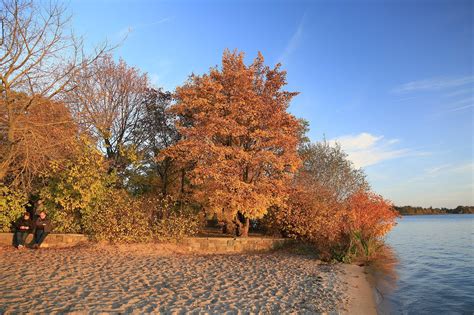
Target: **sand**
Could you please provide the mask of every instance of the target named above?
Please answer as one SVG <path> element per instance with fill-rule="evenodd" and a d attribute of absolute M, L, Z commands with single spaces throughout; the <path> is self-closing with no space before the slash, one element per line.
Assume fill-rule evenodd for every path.
<path fill-rule="evenodd" d="M 346 310 L 342 314 L 361 315 L 368 315 L 377 314 L 377 311 L 374 293 L 374 288 L 367 279 L 365 268 L 355 265 L 349 265 L 343 265 L 345 278 L 347 285 L 348 304 Z"/>
<path fill-rule="evenodd" d="M 177 250 L 156 246 L 125 246 L 98 245 L 61 249 L 19 250 L 9 247 L 0 247 L 0 314 L 19 313 L 167 313 L 220 314 L 261 313 L 268 314 L 295 313 L 299 314 L 332 313 L 369 314 L 374 305 L 369 286 L 360 267 L 324 264 L 313 257 L 298 255 L 282 251 L 267 253 L 214 255 L 208 254 L 182 254 Z"/>

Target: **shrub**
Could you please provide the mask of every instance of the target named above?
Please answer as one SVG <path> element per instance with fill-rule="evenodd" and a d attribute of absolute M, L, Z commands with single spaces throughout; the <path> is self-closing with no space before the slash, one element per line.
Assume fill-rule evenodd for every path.
<path fill-rule="evenodd" d="M 90 212 L 83 216 L 82 223 L 85 231 L 93 240 L 102 241 L 108 241 L 114 243 L 121 243 L 144 242 L 150 241 L 152 237 L 152 231 L 150 221 L 150 210 L 142 208 L 144 202 L 140 199 L 136 199 L 129 195 L 125 190 L 117 189 L 110 189 L 101 199 L 94 202 Z"/>
<path fill-rule="evenodd" d="M 361 260 L 366 262 L 374 260 L 383 245 L 382 239 L 396 223 L 396 219 L 399 215 L 395 210 L 392 204 L 379 195 L 372 192 L 360 191 L 354 194 L 349 198 L 347 208 L 347 214 L 344 221 L 344 232 L 349 242 L 348 249 L 345 259 L 349 261 L 354 260 Z"/>
<path fill-rule="evenodd" d="M 282 207 L 275 215 L 277 224 L 283 232 L 283 234 L 313 244 L 323 260 L 329 260 L 337 256 L 340 251 L 339 247 L 344 237 L 342 228 L 343 216 L 344 213 L 342 204 L 337 202 L 333 193 L 322 186 L 314 185 L 310 186 L 299 183 L 291 191 L 285 207 Z"/>
<path fill-rule="evenodd" d="M 395 220 L 399 215 L 395 210 L 390 202 L 384 199 L 383 197 L 372 192 L 360 191 L 351 196 L 348 201 L 348 215 L 345 227 L 348 233 L 353 232 L 359 232 L 364 239 L 382 237 L 394 226 Z"/>
<path fill-rule="evenodd" d="M 201 224 L 197 209 L 190 204 L 182 201 L 178 201 L 169 196 L 160 199 L 154 212 L 152 225 L 155 238 L 160 241 L 175 239 L 181 239 L 187 236 L 191 236 L 197 234 Z"/>
<path fill-rule="evenodd" d="M 288 235 L 282 226 L 281 222 L 279 221 L 281 217 L 280 216 L 281 207 L 273 206 L 268 209 L 268 210 L 264 217 L 257 221 L 257 226 L 258 230 L 269 236 L 277 237 L 288 236 Z"/>
<path fill-rule="evenodd" d="M 0 232 L 9 232 L 11 228 L 12 223 L 22 215 L 25 211 L 25 207 L 28 203 L 27 195 L 20 191 L 11 189 L 8 187 L 0 183 Z"/>
<path fill-rule="evenodd" d="M 285 207 L 275 209 L 270 212 L 269 218 L 273 220 L 273 227 L 277 226 L 285 235 L 313 244 L 322 259 L 348 262 L 355 261 L 362 261 L 366 262 L 375 259 L 383 244 L 382 238 L 394 225 L 397 214 L 393 209 L 392 204 L 380 196 L 368 191 L 359 191 L 353 194 L 346 200 L 342 202 L 337 200 L 336 196 L 332 191 L 316 182 L 300 176 L 291 190 Z"/>
<path fill-rule="evenodd" d="M 133 197 L 129 193 L 122 189 L 110 189 L 106 194 L 91 207 L 91 211 L 83 216 L 82 223 L 85 231 L 93 240 L 102 241 L 108 241 L 114 243 L 125 243 L 148 242 L 154 240 L 164 241 L 174 239 L 178 239 L 196 234 L 200 225 L 199 217 L 196 210 L 191 205 L 177 201 L 169 197 L 153 197 L 149 196 L 137 197 Z"/>

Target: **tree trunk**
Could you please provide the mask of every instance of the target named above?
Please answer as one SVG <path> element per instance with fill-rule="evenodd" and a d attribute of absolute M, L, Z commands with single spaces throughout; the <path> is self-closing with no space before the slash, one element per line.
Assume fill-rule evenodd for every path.
<path fill-rule="evenodd" d="M 239 214 L 237 214 L 234 220 L 235 226 L 236 227 L 236 231 L 235 236 L 240 237 L 242 235 L 243 229 L 243 225 L 240 219 Z"/>
<path fill-rule="evenodd" d="M 249 218 L 245 217 L 242 213 L 238 212 L 235 217 L 234 221 L 236 226 L 236 236 L 241 237 L 248 237 L 249 228 L 250 226 L 250 222 Z"/>
<path fill-rule="evenodd" d="M 248 237 L 250 225 L 250 219 L 247 217 L 246 216 L 244 224 L 241 231 L 241 235 L 239 236 L 244 237 Z"/>
<path fill-rule="evenodd" d="M 181 171 L 181 194 L 184 194 L 185 190 L 185 171 L 184 167 Z"/>
<path fill-rule="evenodd" d="M 161 179 L 162 181 L 162 195 L 165 196 L 167 195 L 168 181 L 167 174 L 167 170 L 165 170 L 163 175 Z"/>
<path fill-rule="evenodd" d="M 6 165 L 0 165 L 0 183 L 4 181 L 3 180 L 6 176 L 8 171 L 8 167 L 7 163 L 3 163 Z"/>

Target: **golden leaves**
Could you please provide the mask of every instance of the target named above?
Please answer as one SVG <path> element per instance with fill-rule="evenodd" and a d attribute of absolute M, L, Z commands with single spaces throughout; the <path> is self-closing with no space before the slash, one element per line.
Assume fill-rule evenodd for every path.
<path fill-rule="evenodd" d="M 192 183 L 195 187 L 193 195 L 199 201 L 205 204 L 208 210 L 219 211 L 223 209 L 231 214 L 239 212 L 251 218 L 257 218 L 265 214 L 268 208 L 282 199 L 279 195 L 285 195 L 285 180 L 291 177 L 290 171 L 295 170 L 299 162 L 296 150 L 300 126 L 296 118 L 286 111 L 288 103 L 295 94 L 281 90 L 286 83 L 284 72 L 279 71 L 278 67 L 272 70 L 263 64 L 263 57 L 260 53 L 251 66 L 245 66 L 243 53 L 231 52 L 226 50 L 223 55 L 221 68 L 212 68 L 209 74 L 201 76 L 192 76 L 188 82 L 177 90 L 176 96 L 179 101 L 171 110 L 179 116 L 178 128 L 184 138 L 174 146 L 165 151 L 165 155 L 179 159 L 184 163 L 191 163 L 195 166 L 189 174 Z"/>

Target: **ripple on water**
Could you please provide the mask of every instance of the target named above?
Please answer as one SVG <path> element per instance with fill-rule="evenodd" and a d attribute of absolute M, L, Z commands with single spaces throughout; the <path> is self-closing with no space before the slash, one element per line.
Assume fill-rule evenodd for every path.
<path fill-rule="evenodd" d="M 474 215 L 456 215 L 442 216 L 425 216 L 403 217 L 387 238 L 387 242 L 395 251 L 399 259 L 399 263 L 396 269 L 398 276 L 395 290 L 386 293 L 382 313 L 399 314 L 474 314 L 474 246 L 473 242 L 474 220 Z"/>

